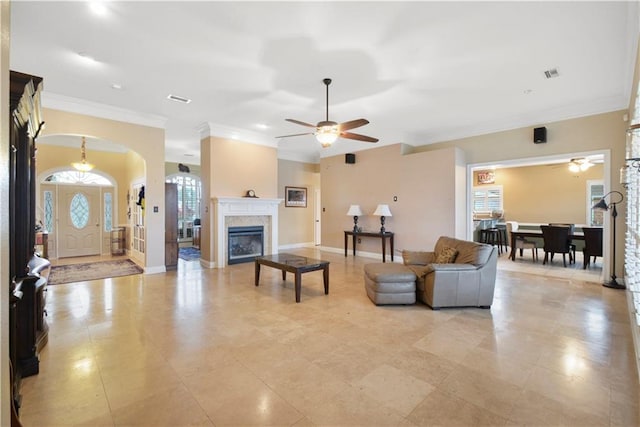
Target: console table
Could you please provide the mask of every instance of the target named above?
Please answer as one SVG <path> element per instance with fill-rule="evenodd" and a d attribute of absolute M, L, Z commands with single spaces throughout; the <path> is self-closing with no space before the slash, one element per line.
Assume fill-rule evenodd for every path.
<path fill-rule="evenodd" d="M 382 243 L 382 261 L 386 263 L 386 240 L 389 239 L 390 245 L 390 253 L 391 261 L 393 261 L 394 245 L 394 232 L 386 232 L 382 233 L 378 232 L 363 232 L 345 231 L 344 239 L 345 257 L 347 256 L 348 248 L 348 236 L 352 236 L 353 255 L 356 256 L 356 246 L 357 238 L 362 237 L 373 237 L 380 238 Z"/>

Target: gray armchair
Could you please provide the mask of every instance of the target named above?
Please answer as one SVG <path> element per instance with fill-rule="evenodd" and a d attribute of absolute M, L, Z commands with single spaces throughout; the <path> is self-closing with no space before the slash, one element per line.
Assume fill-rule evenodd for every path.
<path fill-rule="evenodd" d="M 449 237 L 441 236 L 437 242 L 433 252 L 417 251 L 403 251 L 403 263 L 417 275 L 416 286 L 417 298 L 434 309 L 445 307 L 452 307 L 475 306 L 489 309 L 493 301 L 497 266 L 497 247 L 485 244 L 461 240 Z"/>

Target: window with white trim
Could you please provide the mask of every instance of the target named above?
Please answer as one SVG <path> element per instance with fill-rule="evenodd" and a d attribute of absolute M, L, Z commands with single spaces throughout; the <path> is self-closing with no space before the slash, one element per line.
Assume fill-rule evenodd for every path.
<path fill-rule="evenodd" d="M 495 186 L 491 186 L 473 187 L 473 198 L 472 203 L 474 212 L 491 212 L 497 210 L 503 210 L 503 186 L 499 185 Z"/>
<path fill-rule="evenodd" d="M 587 180 L 587 192 L 588 196 L 587 203 L 587 218 L 589 218 L 588 224 L 592 227 L 599 226 L 603 226 L 604 222 L 604 211 L 591 208 L 596 204 L 597 204 L 604 195 L 604 182 L 601 180 Z"/>

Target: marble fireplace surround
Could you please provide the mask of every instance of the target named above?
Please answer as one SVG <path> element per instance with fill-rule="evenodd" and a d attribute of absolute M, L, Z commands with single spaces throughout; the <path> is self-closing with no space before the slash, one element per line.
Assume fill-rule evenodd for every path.
<path fill-rule="evenodd" d="M 278 208 L 283 199 L 254 198 L 244 197 L 221 197 L 213 198 L 214 212 L 214 231 L 215 241 L 214 264 L 216 268 L 227 267 L 227 235 L 228 227 L 239 226 L 264 226 L 264 251 L 265 255 L 278 253 Z"/>

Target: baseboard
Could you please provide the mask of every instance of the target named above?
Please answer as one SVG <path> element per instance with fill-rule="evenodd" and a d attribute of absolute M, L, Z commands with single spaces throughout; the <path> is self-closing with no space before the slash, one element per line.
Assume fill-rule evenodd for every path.
<path fill-rule="evenodd" d="M 211 261 L 208 261 L 204 259 L 200 258 L 199 263 L 200 261 L 200 265 L 204 268 L 211 269 L 216 268 L 215 262 Z"/>
<path fill-rule="evenodd" d="M 317 246 L 312 242 L 303 242 L 305 243 L 300 243 L 284 245 L 280 245 L 278 248 L 279 252 L 290 249 L 305 248 L 313 248 Z"/>
<path fill-rule="evenodd" d="M 156 274 L 165 273 L 166 269 L 164 265 L 160 266 L 146 267 L 144 267 L 144 273 L 145 275 Z"/>
<path fill-rule="evenodd" d="M 356 251 L 356 257 L 369 258 L 375 259 L 381 262 L 382 260 L 382 254 L 363 251 Z M 344 247 L 340 248 L 323 246 L 315 247 L 323 251 L 334 253 L 339 253 L 344 254 Z M 402 263 L 402 257 L 395 253 L 393 262 L 398 263 Z M 353 252 L 350 248 L 347 253 L 347 257 L 353 257 Z M 390 262 L 391 258 L 389 253 L 386 253 L 386 261 Z"/>

